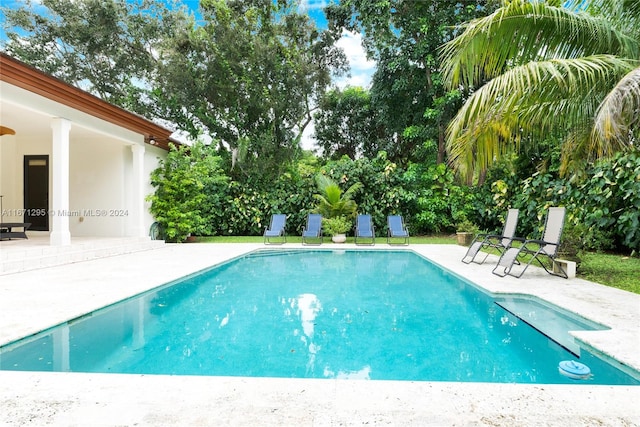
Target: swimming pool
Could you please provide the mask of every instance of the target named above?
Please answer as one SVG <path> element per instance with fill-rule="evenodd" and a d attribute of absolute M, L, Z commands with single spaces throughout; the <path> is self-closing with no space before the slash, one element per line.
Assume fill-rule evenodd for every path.
<path fill-rule="evenodd" d="M 409 251 L 294 251 L 260 251 L 165 287 L 96 312 L 0 349 L 0 369 L 6 369 L 206 375 L 234 375 L 317 378 L 354 378 L 458 381 L 577 383 L 558 374 L 558 362 L 573 358 L 589 365 L 595 376 L 587 384 L 638 384 L 633 379 L 581 349 L 576 356 L 496 304 L 492 297 Z M 284 274 L 285 282 L 275 279 Z"/>

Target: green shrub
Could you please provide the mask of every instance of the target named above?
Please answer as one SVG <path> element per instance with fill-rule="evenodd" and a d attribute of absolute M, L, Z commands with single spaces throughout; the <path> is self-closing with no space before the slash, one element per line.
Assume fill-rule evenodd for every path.
<path fill-rule="evenodd" d="M 413 226 L 417 233 L 452 232 L 456 230 L 456 224 L 467 218 L 474 218 L 476 215 L 473 190 L 469 187 L 456 184 L 453 173 L 444 163 L 426 168 L 419 165 L 412 165 L 405 175 L 409 185 L 408 191 L 415 193 L 415 216 Z"/>
<path fill-rule="evenodd" d="M 189 148 L 182 146 L 178 148 L 172 145 L 166 159 L 161 161 L 159 167 L 151 173 L 151 185 L 155 188 L 155 192 L 146 197 L 151 203 L 150 211 L 164 231 L 166 239 L 173 242 L 182 242 L 190 233 L 201 234 L 207 231 L 205 210 L 216 202 L 212 194 L 215 190 L 226 186 L 227 178 L 219 166 L 220 158 L 213 155 L 208 148 L 198 142 Z"/>
<path fill-rule="evenodd" d="M 589 231 L 589 236 L 594 246 L 604 249 L 609 249 L 610 242 L 614 242 L 614 249 L 627 248 L 636 251 L 640 250 L 640 153 L 637 149 L 627 153 L 618 153 L 613 159 L 599 163 L 590 171 L 588 180 L 580 187 L 577 203 L 583 206 L 582 220 Z"/>
<path fill-rule="evenodd" d="M 338 234 L 343 234 L 350 230 L 353 226 L 353 222 L 345 216 L 337 216 L 329 218 L 322 218 L 322 225 L 325 233 L 332 236 Z"/>

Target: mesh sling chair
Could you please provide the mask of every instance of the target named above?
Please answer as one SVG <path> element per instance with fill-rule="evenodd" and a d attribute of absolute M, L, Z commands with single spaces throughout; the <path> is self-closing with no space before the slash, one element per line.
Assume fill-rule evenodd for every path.
<path fill-rule="evenodd" d="M 355 234 L 355 244 L 366 244 L 373 245 L 375 244 L 375 234 L 374 227 L 372 222 L 371 215 L 367 214 L 358 214 L 356 221 Z M 364 240 L 371 239 L 369 242 L 362 243 L 363 238 Z M 358 241 L 360 238 L 360 243 Z"/>
<path fill-rule="evenodd" d="M 302 235 L 302 244 L 318 244 L 322 244 L 323 240 L 322 229 L 322 214 L 308 214 L 306 226 L 303 228 Z M 311 243 L 309 241 L 309 239 L 319 239 L 319 242 Z"/>
<path fill-rule="evenodd" d="M 509 248 L 514 238 L 518 220 L 519 213 L 519 209 L 509 209 L 507 215 L 504 225 L 502 234 L 481 234 L 477 235 L 469 247 L 466 254 L 461 261 L 468 264 L 474 262 L 478 264 L 482 264 L 488 256 L 490 252 L 486 251 L 484 257 L 479 261 L 475 259 L 478 253 L 484 248 L 494 248 L 501 254 L 508 248 Z"/>
<path fill-rule="evenodd" d="M 493 273 L 502 277 L 510 275 L 518 278 L 522 276 L 529 266 L 535 260 L 551 275 L 567 278 L 569 277 L 561 265 L 555 262 L 560 244 L 564 222 L 565 212 L 565 207 L 552 207 L 548 209 L 542 240 L 514 238 L 513 240 L 521 241 L 522 245 L 519 247 L 512 246 L 505 250 L 502 255 L 493 271 Z M 516 274 L 512 271 L 514 264 L 518 263 L 518 257 L 522 255 L 529 255 L 529 259 L 520 272 Z M 543 261 L 551 262 L 551 268 L 547 267 Z"/>
<path fill-rule="evenodd" d="M 402 238 L 403 242 L 399 244 L 409 245 L 409 233 L 404 223 L 403 217 L 399 215 L 391 215 L 387 217 L 388 232 L 387 235 L 387 243 L 391 245 L 391 238 Z"/>
<path fill-rule="evenodd" d="M 264 238 L 264 244 L 282 244 L 286 242 L 285 226 L 286 224 L 286 214 L 273 214 L 271 218 L 271 222 L 269 227 L 265 227 Z M 271 239 L 280 239 L 277 241 L 272 243 Z"/>

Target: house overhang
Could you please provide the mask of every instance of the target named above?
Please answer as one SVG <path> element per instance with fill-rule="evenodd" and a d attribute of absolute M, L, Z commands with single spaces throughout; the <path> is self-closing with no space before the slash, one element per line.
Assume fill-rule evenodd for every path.
<path fill-rule="evenodd" d="M 170 142 L 179 146 L 179 142 L 171 138 L 172 131 L 142 117 L 111 104 L 87 92 L 66 83 L 61 80 L 40 71 L 0 51 L 0 80 L 64 105 L 142 135 L 146 143 L 168 150 Z"/>

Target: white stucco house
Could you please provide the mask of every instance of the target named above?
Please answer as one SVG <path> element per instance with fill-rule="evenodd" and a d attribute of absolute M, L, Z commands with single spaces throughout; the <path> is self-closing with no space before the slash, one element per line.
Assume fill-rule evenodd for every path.
<path fill-rule="evenodd" d="M 2 222 L 31 223 L 30 230 L 49 232 L 49 245 L 69 245 L 72 236 L 111 237 L 145 237 L 153 220 L 144 197 L 153 191 L 149 178 L 151 172 L 166 155 L 171 140 L 171 131 L 138 115 L 126 111 L 4 54 L 0 53 L 0 168 L 0 194 L 2 202 Z"/>

